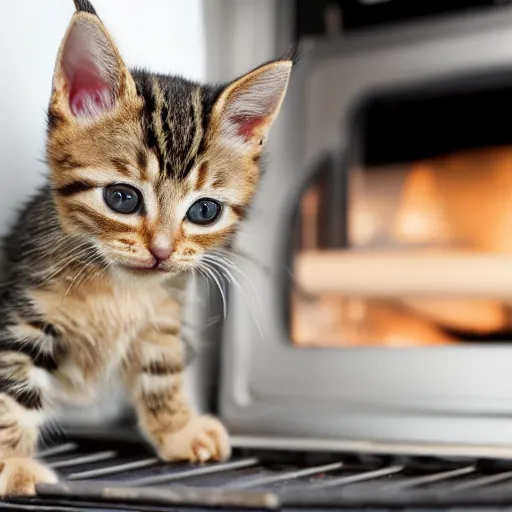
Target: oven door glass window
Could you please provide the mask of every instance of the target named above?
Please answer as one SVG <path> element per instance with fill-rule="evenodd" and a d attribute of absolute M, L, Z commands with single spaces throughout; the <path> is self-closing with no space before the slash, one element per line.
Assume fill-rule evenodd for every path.
<path fill-rule="evenodd" d="M 289 329 L 293 344 L 312 347 L 417 347 L 512 341 L 512 240 L 512 140 L 511 135 L 486 118 L 495 111 L 489 96 L 480 91 L 476 96 L 456 94 L 451 98 L 393 101 L 367 109 L 356 157 L 344 168 L 321 173 L 310 183 L 298 202 L 290 264 L 294 276 L 290 286 Z M 337 171 L 345 174 L 344 182 L 336 179 Z M 346 210 L 340 213 L 336 197 Z"/>

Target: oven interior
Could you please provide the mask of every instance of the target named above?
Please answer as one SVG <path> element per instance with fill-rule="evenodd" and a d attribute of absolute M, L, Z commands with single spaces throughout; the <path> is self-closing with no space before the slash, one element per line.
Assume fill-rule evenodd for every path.
<path fill-rule="evenodd" d="M 417 292 L 399 296 L 372 293 L 372 286 L 357 293 L 317 289 L 315 279 L 325 262 L 321 255 L 335 254 L 329 264 L 333 276 L 341 272 L 348 258 L 372 257 L 379 272 L 386 274 L 386 261 L 417 262 L 417 274 L 428 280 L 441 279 L 435 266 L 423 264 L 430 258 L 506 255 L 512 253 L 512 132 L 506 122 L 512 112 L 512 75 L 507 71 L 494 74 L 467 77 L 368 94 L 359 103 L 350 122 L 350 143 L 344 160 L 326 159 L 319 166 L 303 191 L 292 216 L 291 234 L 288 263 L 295 278 L 288 278 L 288 306 L 286 310 L 290 337 L 295 345 L 302 347 L 412 347 L 460 345 L 470 343 L 506 343 L 512 339 L 512 297 L 491 293 L 470 293 L 444 282 L 443 293 L 423 293 L 420 284 Z M 491 270 L 483 257 L 475 270 L 484 275 Z"/>

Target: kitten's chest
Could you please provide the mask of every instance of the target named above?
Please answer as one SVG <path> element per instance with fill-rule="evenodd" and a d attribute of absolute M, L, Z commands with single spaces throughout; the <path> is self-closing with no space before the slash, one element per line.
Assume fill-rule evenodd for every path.
<path fill-rule="evenodd" d="M 53 325 L 59 334 L 60 351 L 62 355 L 59 361 L 57 376 L 70 388 L 80 388 L 102 380 L 102 377 L 115 371 L 129 347 L 141 330 L 154 320 L 159 302 L 165 298 L 166 294 L 165 290 L 158 286 L 151 288 L 114 287 L 107 283 L 97 282 L 72 293 L 67 293 L 59 288 L 34 294 L 38 309 L 49 323 Z"/>

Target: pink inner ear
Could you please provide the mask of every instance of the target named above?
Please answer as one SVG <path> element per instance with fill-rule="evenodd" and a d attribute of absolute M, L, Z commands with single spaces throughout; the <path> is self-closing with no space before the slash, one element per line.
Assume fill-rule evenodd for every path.
<path fill-rule="evenodd" d="M 110 90 L 106 82 L 99 77 L 93 70 L 85 67 L 77 70 L 75 70 L 71 85 L 69 98 L 71 110 L 76 117 L 96 117 L 113 106 L 113 98 Z"/>
<path fill-rule="evenodd" d="M 236 117 L 234 120 L 237 126 L 237 134 L 242 137 L 246 140 L 249 140 L 254 134 L 256 128 L 262 124 L 265 120 L 265 116 L 245 116 L 243 117 Z"/>

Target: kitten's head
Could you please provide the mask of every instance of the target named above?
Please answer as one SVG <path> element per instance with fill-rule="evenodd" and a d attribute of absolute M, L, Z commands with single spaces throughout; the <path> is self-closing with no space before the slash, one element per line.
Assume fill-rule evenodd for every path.
<path fill-rule="evenodd" d="M 115 267 L 134 272 L 167 274 L 193 268 L 204 252 L 226 244 L 235 232 L 251 201 L 260 176 L 258 163 L 269 132 L 283 100 L 293 62 L 286 59 L 266 64 L 223 87 L 203 86 L 178 78 L 127 69 L 111 37 L 87 0 L 75 0 L 76 10 L 60 49 L 54 75 L 53 88 L 49 109 L 47 150 L 55 201 L 63 229 L 69 233 L 89 236 L 106 260 Z"/>

